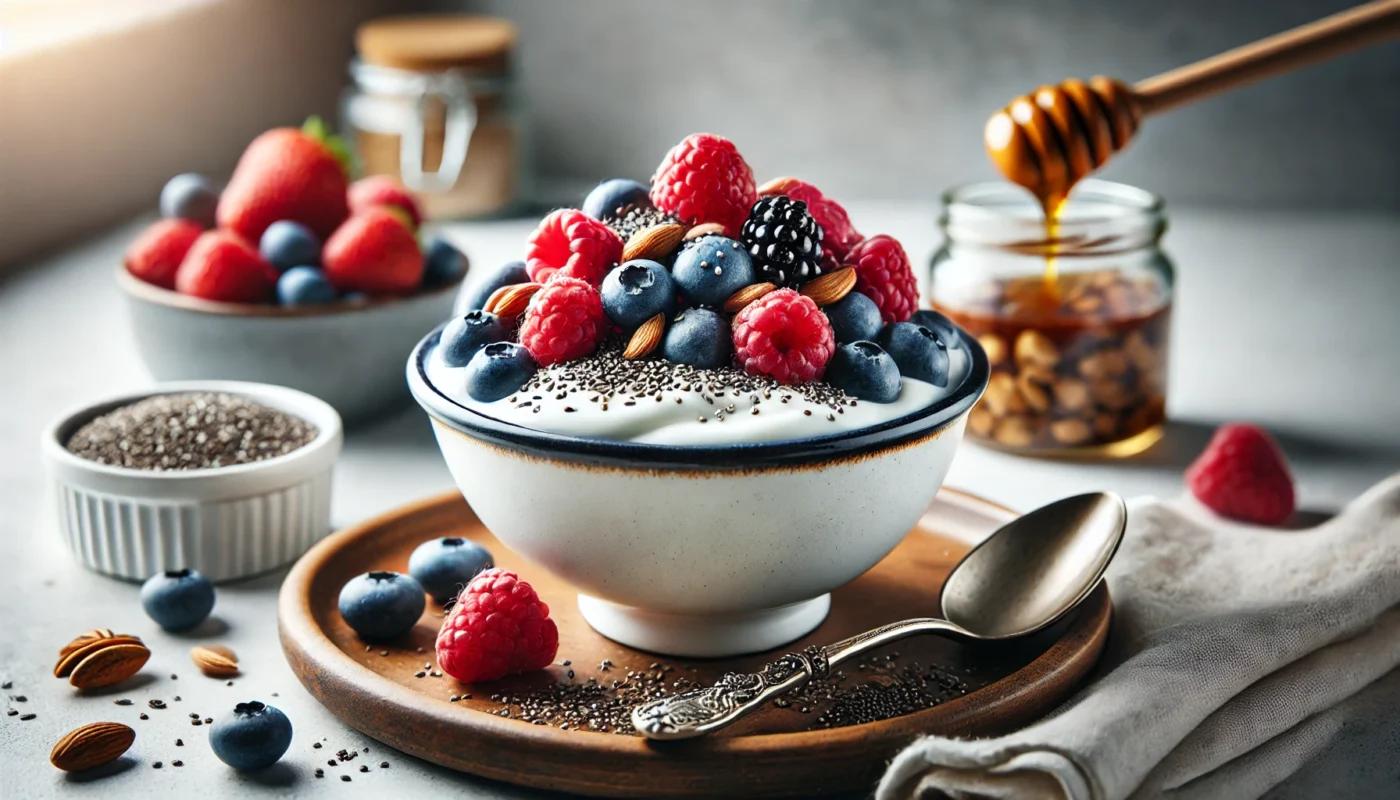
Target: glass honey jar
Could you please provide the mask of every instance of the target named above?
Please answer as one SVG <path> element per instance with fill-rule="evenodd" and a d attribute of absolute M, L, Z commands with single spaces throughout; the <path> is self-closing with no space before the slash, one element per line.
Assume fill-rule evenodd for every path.
<path fill-rule="evenodd" d="M 969 415 L 968 435 L 990 447 L 1025 454 L 1122 457 L 1142 452 L 1160 438 L 1164 421 L 1170 322 L 1175 271 L 1159 243 L 1167 226 L 1162 200 L 1150 192 L 1120 184 L 1090 179 L 1080 184 L 1053 220 L 1047 221 L 1037 200 L 1017 186 L 1005 183 L 981 183 L 955 188 L 944 194 L 940 223 L 945 242 L 932 258 L 924 300 L 975 336 L 983 346 L 994 369 L 986 394 Z"/>

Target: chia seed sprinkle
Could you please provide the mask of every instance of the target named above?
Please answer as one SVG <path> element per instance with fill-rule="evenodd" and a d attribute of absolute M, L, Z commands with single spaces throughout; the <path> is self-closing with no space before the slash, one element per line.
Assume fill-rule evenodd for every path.
<path fill-rule="evenodd" d="M 255 462 L 289 453 L 310 443 L 319 432 L 311 423 L 240 396 L 223 393 L 198 392 L 154 396 L 117 409 L 88 422 L 70 437 L 65 447 L 77 456 L 101 464 L 151 471 L 206 469 Z"/>
<path fill-rule="evenodd" d="M 38 714 L 31 713 L 27 713 L 29 714 L 24 714 L 19 717 L 20 721 L 30 721 L 36 718 Z"/>

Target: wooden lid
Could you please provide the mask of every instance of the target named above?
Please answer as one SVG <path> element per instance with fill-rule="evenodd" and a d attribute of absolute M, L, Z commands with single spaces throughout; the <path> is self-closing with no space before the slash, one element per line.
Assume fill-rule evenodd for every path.
<path fill-rule="evenodd" d="M 516 27 L 509 21 L 501 18 L 453 14 L 396 16 L 371 20 L 358 27 L 356 45 L 359 56 L 366 63 L 378 66 L 424 72 L 439 72 L 454 68 L 482 71 L 504 71 L 516 41 Z"/>

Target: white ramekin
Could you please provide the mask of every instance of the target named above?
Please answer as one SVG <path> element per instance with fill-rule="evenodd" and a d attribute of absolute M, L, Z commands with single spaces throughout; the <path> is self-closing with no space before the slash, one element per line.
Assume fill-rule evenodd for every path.
<path fill-rule="evenodd" d="M 195 568 L 213 580 L 225 581 L 265 572 L 289 563 L 330 532 L 331 471 L 342 447 L 342 421 L 330 404 L 303 392 L 274 385 L 231 381 L 184 381 L 157 384 L 144 390 L 111 397 L 61 416 L 43 434 L 41 449 L 60 531 L 80 562 L 95 571 L 130 580 L 142 580 L 159 571 Z M 240 395 L 306 420 L 316 426 L 319 434 L 308 445 L 285 455 L 257 462 L 213 469 L 155 472 L 97 464 L 70 453 L 64 443 L 79 427 L 101 414 L 148 397 L 183 392 L 220 392 Z"/>

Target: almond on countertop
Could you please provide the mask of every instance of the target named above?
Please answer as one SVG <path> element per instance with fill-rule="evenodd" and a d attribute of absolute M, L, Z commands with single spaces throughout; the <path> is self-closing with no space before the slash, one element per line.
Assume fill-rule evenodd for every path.
<path fill-rule="evenodd" d="M 69 677 L 70 684 L 80 690 L 115 685 L 135 675 L 149 659 L 151 651 L 138 641 L 135 643 L 112 644 L 92 652 L 76 664 Z"/>
<path fill-rule="evenodd" d="M 54 668 L 54 676 L 59 678 L 68 677 L 85 658 L 105 648 L 118 645 L 144 645 L 138 637 L 121 634 L 88 639 L 76 639 L 60 651 L 60 657 Z"/>
<path fill-rule="evenodd" d="M 54 746 L 50 755 L 51 764 L 61 770 L 75 772 L 94 768 L 108 763 L 119 757 L 130 748 L 135 738 L 135 730 L 125 725 L 114 722 L 95 722 L 80 727 L 63 736 Z"/>
<path fill-rule="evenodd" d="M 218 645 L 199 645 L 191 648 L 190 655 L 192 660 L 196 667 L 205 675 L 211 677 L 231 677 L 239 673 L 238 660 L 236 654 L 229 648 Z"/>

